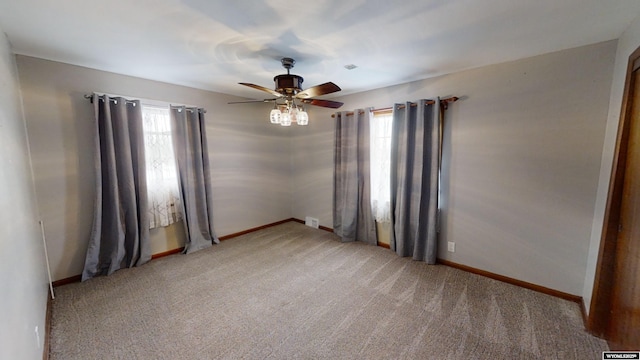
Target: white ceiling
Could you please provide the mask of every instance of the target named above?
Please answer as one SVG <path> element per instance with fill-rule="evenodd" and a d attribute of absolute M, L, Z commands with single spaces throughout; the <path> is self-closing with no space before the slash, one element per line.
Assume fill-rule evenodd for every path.
<path fill-rule="evenodd" d="M 15 53 L 155 80 L 252 98 L 264 98 L 270 95 L 236 84 L 245 81 L 273 89 L 273 76 L 285 72 L 278 59 L 292 56 L 297 62 L 292 72 L 304 77 L 304 88 L 332 80 L 343 89 L 340 95 L 372 89 L 482 66 L 618 38 L 625 29 L 640 13 L 640 1 L 630 0 L 327 0 L 306 1 L 257 0 L 111 0 L 107 1 L 75 0 L 0 0 L 0 28 L 6 32 Z M 344 69 L 347 64 L 358 65 L 354 70 Z"/>

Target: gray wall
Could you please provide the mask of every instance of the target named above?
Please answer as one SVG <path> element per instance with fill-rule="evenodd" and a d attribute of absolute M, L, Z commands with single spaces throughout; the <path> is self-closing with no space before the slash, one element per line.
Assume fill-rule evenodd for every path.
<path fill-rule="evenodd" d="M 266 117 L 270 108 L 264 104 L 227 105 L 227 101 L 240 100 L 231 96 L 105 72 L 24 56 L 17 56 L 26 120 L 31 143 L 37 197 L 41 214 L 44 221 L 53 278 L 57 280 L 80 274 L 83 266 L 87 240 L 91 229 L 94 194 L 93 152 L 91 138 L 94 107 L 83 96 L 94 91 L 181 104 L 196 105 L 206 108 L 207 131 L 214 197 L 214 225 L 219 236 L 228 234 L 291 217 L 289 137 L 287 130 L 271 126 Z M 181 241 L 174 239 L 181 229 L 153 230 L 152 246 L 155 253 L 173 249 Z"/>
<path fill-rule="evenodd" d="M 618 44 L 613 75 L 613 82 L 610 95 L 608 115 L 604 140 L 596 202 L 594 212 L 587 268 L 582 295 L 588 311 L 591 301 L 598 256 L 603 227 L 604 215 L 610 182 L 614 153 L 617 137 L 618 126 L 620 118 L 629 55 L 640 46 L 640 18 L 637 18 L 625 31 L 618 40 Z"/>
<path fill-rule="evenodd" d="M 616 42 L 608 42 L 344 97 L 346 110 L 365 106 L 386 107 L 396 102 L 434 96 L 456 95 L 464 97 L 448 111 L 445 145 L 444 221 L 442 242 L 456 241 L 456 254 L 440 252 L 442 258 L 574 294 L 588 296 L 587 260 L 597 225 L 593 215 L 601 168 L 607 165 L 602 151 L 610 93 Z M 27 57 L 17 56 L 36 178 L 36 192 L 46 229 L 54 280 L 80 274 L 91 221 L 93 197 L 92 151 L 90 141 L 92 109 L 82 95 L 97 91 L 206 107 L 216 203 L 216 226 L 219 236 L 290 217 L 318 216 L 322 225 L 331 226 L 333 130 L 332 110 L 310 108 L 311 126 L 286 129 L 269 125 L 264 119 L 269 107 L 262 104 L 230 106 L 225 103 L 234 97 Z M 175 247 L 178 228 L 154 233 L 154 252 L 160 252 Z"/>
<path fill-rule="evenodd" d="M 549 54 L 338 98 L 347 110 L 369 106 L 379 108 L 391 106 L 395 102 L 424 98 L 455 95 L 462 98 L 447 111 L 443 166 L 443 225 L 439 257 L 448 260 L 576 295 L 582 295 L 589 248 L 616 47 L 616 40 Z M 299 219 L 307 215 L 319 217 L 323 225 L 331 226 L 333 122 L 328 111 L 306 131 L 297 128 L 292 143 L 294 184 L 293 193 L 293 215 Z M 456 253 L 446 253 L 446 241 L 456 242 Z"/>
<path fill-rule="evenodd" d="M 48 288 L 43 245 L 39 230 L 38 217 L 33 189 L 33 179 L 31 173 L 27 139 L 20 95 L 18 75 L 13 54 L 6 36 L 0 28 L 0 275 L 0 308 L 3 312 L 0 316 L 0 359 L 41 359 L 43 354 L 45 313 Z"/>

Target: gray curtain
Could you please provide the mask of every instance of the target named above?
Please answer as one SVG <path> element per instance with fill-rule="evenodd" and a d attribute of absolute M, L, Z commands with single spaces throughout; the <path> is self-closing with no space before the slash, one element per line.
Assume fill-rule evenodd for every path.
<path fill-rule="evenodd" d="M 391 166 L 391 247 L 399 256 L 410 256 L 416 260 L 425 261 L 430 264 L 435 264 L 437 253 L 437 223 L 439 184 L 439 171 L 441 135 L 441 123 L 440 102 L 438 98 L 434 104 L 427 104 L 427 100 L 421 100 L 417 103 L 395 104 L 393 111 L 392 125 Z"/>
<path fill-rule="evenodd" d="M 96 191 L 94 206 L 94 218 L 82 276 L 83 281 L 98 275 L 108 275 L 119 269 L 141 265 L 150 260 L 151 252 L 149 241 L 149 220 L 148 216 L 144 143 L 142 124 L 142 111 L 139 101 L 131 101 L 118 97 L 114 98 L 94 95 L 93 99 L 94 109 L 94 131 Z"/>
<path fill-rule="evenodd" d="M 214 243 L 219 243 L 213 228 L 213 212 L 210 171 L 205 126 L 204 110 L 196 108 L 172 107 L 170 112 L 171 116 L 173 142 L 179 176 L 179 185 L 181 194 L 186 236 L 185 253 L 191 253 L 209 247 Z"/>
<path fill-rule="evenodd" d="M 371 108 L 357 110 L 352 113 L 344 112 L 338 112 L 335 116 L 334 175 L 333 223 L 334 233 L 341 237 L 343 242 L 362 241 L 371 244 L 377 244 L 377 238 L 375 222 L 372 213 L 370 201 L 370 136 L 369 131 L 371 116 Z"/>

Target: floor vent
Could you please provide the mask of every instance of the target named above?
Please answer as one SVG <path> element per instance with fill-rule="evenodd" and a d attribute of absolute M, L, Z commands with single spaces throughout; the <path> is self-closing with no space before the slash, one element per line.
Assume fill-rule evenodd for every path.
<path fill-rule="evenodd" d="M 305 225 L 318 229 L 319 227 L 319 219 L 307 216 L 305 219 Z"/>

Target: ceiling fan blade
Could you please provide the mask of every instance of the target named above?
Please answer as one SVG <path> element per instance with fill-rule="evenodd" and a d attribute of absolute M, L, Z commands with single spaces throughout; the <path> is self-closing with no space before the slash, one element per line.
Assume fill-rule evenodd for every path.
<path fill-rule="evenodd" d="M 283 95 L 276 91 L 265 87 L 249 83 L 239 83 L 239 84 L 253 88 L 259 90 L 269 93 L 277 97 L 282 97 Z"/>
<path fill-rule="evenodd" d="M 277 99 L 265 99 L 261 100 L 255 100 L 239 101 L 229 102 L 226 104 L 233 104 L 252 103 L 265 103 L 274 101 Z"/>
<path fill-rule="evenodd" d="M 295 95 L 295 97 L 301 99 L 305 99 L 319 96 L 336 92 L 341 90 L 341 88 L 335 84 L 331 82 L 326 83 L 309 88 Z"/>
<path fill-rule="evenodd" d="M 301 101 L 306 104 L 336 109 L 341 107 L 344 104 L 341 102 L 333 101 L 329 100 L 315 99 L 302 99 Z"/>

